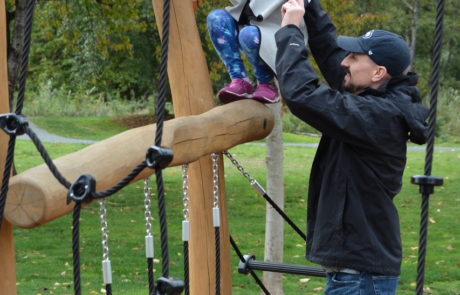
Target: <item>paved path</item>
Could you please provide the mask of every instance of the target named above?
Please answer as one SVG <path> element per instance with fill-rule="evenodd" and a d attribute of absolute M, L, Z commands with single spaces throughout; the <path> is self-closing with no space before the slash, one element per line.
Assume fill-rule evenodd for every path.
<path fill-rule="evenodd" d="M 29 127 L 35 132 L 38 137 L 42 142 L 65 143 L 74 143 L 91 144 L 97 142 L 93 140 L 87 140 L 68 138 L 48 133 L 47 131 L 41 128 L 40 128 L 31 122 L 29 120 Z M 29 140 L 31 139 L 26 135 L 23 135 L 18 137 L 18 139 Z"/>
<path fill-rule="evenodd" d="M 68 138 L 48 133 L 47 131 L 37 126 L 29 121 L 29 125 L 32 130 L 36 133 L 39 139 L 43 142 L 73 143 L 92 144 L 98 141 L 92 140 L 87 140 Z M 302 146 L 316 148 L 319 144 L 311 143 L 284 143 L 285 146 Z M 435 147 L 435 151 L 460 151 L 460 148 L 452 147 Z M 408 149 L 410 151 L 425 151 L 427 147 L 423 146 L 409 146 Z M 251 145 L 265 145 L 265 143 L 256 142 L 246 143 L 246 144 Z M 19 138 L 17 139 L 30 140 L 27 135 L 17 137 Z"/>

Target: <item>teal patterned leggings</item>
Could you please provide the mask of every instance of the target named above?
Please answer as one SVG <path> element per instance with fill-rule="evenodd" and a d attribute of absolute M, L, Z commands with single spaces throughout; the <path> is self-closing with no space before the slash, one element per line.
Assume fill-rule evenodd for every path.
<path fill-rule="evenodd" d="M 248 77 L 248 73 L 244 66 L 240 53 L 241 50 L 247 58 L 254 70 L 254 75 L 259 82 L 266 83 L 270 81 L 274 78 L 274 74 L 270 67 L 259 57 L 260 41 L 260 30 L 255 26 L 246 26 L 239 30 L 237 23 L 227 11 L 222 9 L 218 9 L 209 13 L 207 20 L 207 24 L 210 37 L 214 46 L 225 66 L 229 74 L 231 79 Z"/>

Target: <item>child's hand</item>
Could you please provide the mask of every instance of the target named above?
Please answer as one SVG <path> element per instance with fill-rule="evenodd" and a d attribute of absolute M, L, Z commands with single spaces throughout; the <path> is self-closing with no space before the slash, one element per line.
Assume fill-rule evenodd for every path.
<path fill-rule="evenodd" d="M 300 26 L 300 24 L 305 12 L 304 4 L 304 0 L 289 0 L 284 4 L 282 5 L 281 12 L 282 16 L 282 20 L 281 27 L 291 24 L 298 26 Z"/>

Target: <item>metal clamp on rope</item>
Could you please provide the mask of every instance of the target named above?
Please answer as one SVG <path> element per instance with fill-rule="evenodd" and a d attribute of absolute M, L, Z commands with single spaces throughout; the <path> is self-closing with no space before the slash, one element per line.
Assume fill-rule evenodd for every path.
<path fill-rule="evenodd" d="M 18 136 L 23 135 L 25 131 L 25 127 L 29 126 L 28 125 L 28 122 L 24 116 L 15 114 L 13 113 L 7 113 L 9 114 L 4 114 L 0 115 L 0 128 L 1 128 L 9 135 L 14 135 Z"/>
<path fill-rule="evenodd" d="M 238 272 L 242 274 L 248 274 L 252 271 L 251 270 L 249 265 L 251 261 L 255 260 L 255 255 L 251 255 L 247 254 L 243 256 L 244 260 L 245 261 L 240 261 L 238 267 Z"/>
<path fill-rule="evenodd" d="M 434 193 L 434 186 L 439 186 L 443 185 L 443 178 L 432 176 L 421 175 L 411 176 L 411 184 L 415 184 L 420 186 L 419 191 L 422 194 L 429 194 L 427 195 Z"/>
<path fill-rule="evenodd" d="M 164 148 L 156 146 L 151 146 L 148 150 L 146 156 L 146 163 L 149 168 L 157 170 L 166 168 L 172 160 L 173 158 L 173 152 L 172 150 L 168 148 Z"/>
<path fill-rule="evenodd" d="M 170 278 L 160 277 L 157 281 L 157 291 L 156 295 L 179 295 L 184 289 L 184 282 L 181 280 L 174 278 Z"/>
<path fill-rule="evenodd" d="M 90 175 L 86 174 L 82 174 L 70 187 L 68 192 L 67 199 L 67 204 L 69 204 L 72 200 L 78 202 L 86 202 L 90 201 L 93 197 L 94 193 L 95 193 L 96 183 L 95 179 Z"/>

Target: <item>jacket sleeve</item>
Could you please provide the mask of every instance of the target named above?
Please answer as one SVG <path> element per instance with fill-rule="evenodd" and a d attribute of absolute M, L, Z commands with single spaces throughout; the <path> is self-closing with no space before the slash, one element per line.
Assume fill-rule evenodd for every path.
<path fill-rule="evenodd" d="M 343 78 L 345 74 L 344 70 L 340 65 L 341 62 L 347 54 L 347 52 L 338 47 L 336 40 L 336 28 L 327 14 L 321 7 L 319 0 L 313 0 L 309 3 L 305 2 L 306 6 L 305 11 L 304 20 L 307 27 L 309 40 L 308 41 L 310 49 L 314 58 L 320 69 L 322 74 L 330 86 L 335 89 L 341 89 Z"/>
<path fill-rule="evenodd" d="M 365 148 L 380 149 L 381 143 L 391 140 L 388 130 L 388 121 L 397 116 L 397 112 L 387 100 L 377 97 L 360 96 L 345 92 L 341 92 L 325 85 L 319 84 L 318 79 L 308 60 L 308 52 L 303 42 L 303 36 L 299 28 L 293 25 L 289 25 L 280 29 L 275 36 L 277 44 L 276 69 L 282 96 L 292 113 L 327 136 L 335 138 L 341 141 Z"/>

